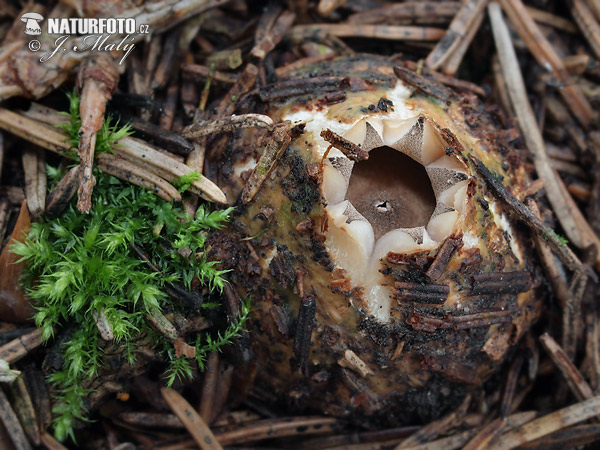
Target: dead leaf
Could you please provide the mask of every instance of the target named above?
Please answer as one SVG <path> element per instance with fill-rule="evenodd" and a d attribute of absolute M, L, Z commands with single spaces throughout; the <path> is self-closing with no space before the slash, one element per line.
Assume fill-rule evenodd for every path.
<path fill-rule="evenodd" d="M 19 286 L 18 280 L 26 263 L 15 263 L 21 258 L 9 251 L 10 243 L 14 241 L 23 242 L 27 235 L 31 222 L 26 200 L 24 200 L 16 223 L 12 234 L 9 240 L 9 244 L 5 246 L 0 254 L 0 316 L 4 321 L 15 322 L 28 322 L 32 320 L 34 312 L 29 300 L 23 291 Z"/>

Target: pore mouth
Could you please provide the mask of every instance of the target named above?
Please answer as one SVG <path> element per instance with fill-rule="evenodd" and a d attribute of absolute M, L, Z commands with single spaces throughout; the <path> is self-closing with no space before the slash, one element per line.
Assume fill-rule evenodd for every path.
<path fill-rule="evenodd" d="M 446 154 L 446 145 L 442 139 L 434 122 L 425 115 L 408 119 L 381 118 L 373 117 L 363 118 L 343 134 L 344 138 L 353 142 L 369 153 L 369 159 L 355 163 L 339 152 L 330 152 L 324 159 L 322 188 L 329 220 L 326 244 L 337 265 L 345 270 L 355 284 L 365 288 L 365 295 L 372 312 L 385 321 L 389 308 L 389 288 L 381 285 L 380 262 L 389 252 L 406 253 L 435 248 L 455 230 L 466 205 L 468 170 L 453 154 Z"/>

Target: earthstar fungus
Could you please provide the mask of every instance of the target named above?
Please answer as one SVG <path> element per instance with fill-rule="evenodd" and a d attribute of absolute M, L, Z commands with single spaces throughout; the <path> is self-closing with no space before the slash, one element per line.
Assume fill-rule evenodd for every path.
<path fill-rule="evenodd" d="M 319 409 L 333 415 L 394 423 L 437 417 L 471 390 L 479 387 L 501 364 L 539 315 L 541 273 L 532 255 L 532 245 L 471 165 L 480 160 L 519 198 L 529 183 L 518 153 L 502 141 L 502 134 L 476 98 L 453 96 L 443 101 L 401 81 L 388 60 L 367 56 L 340 59 L 296 71 L 289 80 L 259 89 L 266 111 L 275 123 L 288 121 L 290 127 L 304 127 L 303 133 L 293 139 L 252 200 L 239 207 L 229 230 L 211 235 L 212 258 L 223 261 L 240 296 L 254 298 L 254 319 L 251 326 L 258 383 L 299 410 Z M 261 174 L 255 168 L 262 142 L 269 142 L 265 131 L 246 130 L 235 135 L 229 146 L 235 150 L 219 160 L 219 186 L 226 186 L 230 199 L 238 196 L 246 180 Z M 300 84 L 312 78 L 342 81 L 302 95 Z M 337 149 L 345 143 L 369 154 L 356 157 Z M 344 100 L 330 105 L 331 91 L 342 91 Z M 279 90 L 288 85 L 296 90 L 287 98 Z"/>

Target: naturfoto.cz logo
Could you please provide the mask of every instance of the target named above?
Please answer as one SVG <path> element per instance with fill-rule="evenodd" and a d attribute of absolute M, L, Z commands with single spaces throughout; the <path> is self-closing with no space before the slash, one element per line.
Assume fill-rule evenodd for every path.
<path fill-rule="evenodd" d="M 76 52 L 124 52 L 118 64 L 121 65 L 135 47 L 134 41 L 138 34 L 149 34 L 149 26 L 144 24 L 138 26 L 134 18 L 48 18 L 46 22 L 47 36 L 56 35 L 53 43 L 51 39 L 42 40 L 49 51 L 40 56 L 40 62 L 46 62 L 59 54 L 69 51 Z M 45 19 L 42 15 L 34 12 L 29 12 L 22 15 L 21 19 L 25 24 L 24 34 L 32 36 L 38 36 L 42 34 L 41 22 Z M 29 41 L 29 49 L 36 52 L 42 49 L 44 45 L 36 39 Z"/>

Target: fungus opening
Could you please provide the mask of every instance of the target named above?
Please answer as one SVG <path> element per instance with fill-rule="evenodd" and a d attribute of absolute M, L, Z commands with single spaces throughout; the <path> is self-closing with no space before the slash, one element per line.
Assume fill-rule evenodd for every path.
<path fill-rule="evenodd" d="M 375 240 L 389 231 L 400 228 L 413 228 L 427 225 L 436 205 L 436 198 L 428 174 L 423 166 L 408 156 L 385 145 L 374 149 L 369 152 L 369 159 L 355 163 L 350 179 L 346 197 L 361 215 L 370 222 L 373 228 Z"/>

